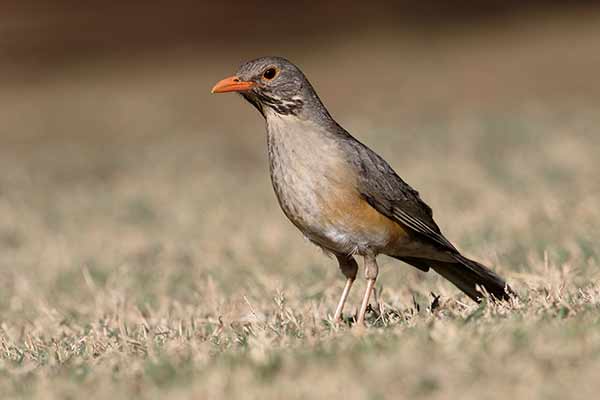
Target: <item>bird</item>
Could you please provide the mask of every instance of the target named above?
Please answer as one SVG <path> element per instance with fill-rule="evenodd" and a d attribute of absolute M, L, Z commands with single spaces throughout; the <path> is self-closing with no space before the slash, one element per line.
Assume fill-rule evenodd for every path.
<path fill-rule="evenodd" d="M 483 264 L 465 257 L 443 234 L 433 218 L 432 210 L 421 198 L 418 192 L 405 182 L 382 157 L 362 143 L 335 121 L 300 68 L 284 58 L 271 56 L 259 58 L 243 63 L 234 75 L 221 80 L 212 88 L 212 93 L 237 92 L 260 112 L 266 123 L 268 160 L 271 180 L 279 205 L 291 223 L 297 227 L 307 239 L 337 259 L 340 271 L 347 278 L 332 319 L 337 323 L 343 320 L 343 309 L 358 272 L 356 257 L 363 257 L 366 287 L 355 321 L 359 326 L 365 326 L 365 317 L 379 272 L 377 257 L 383 254 L 399 260 L 425 272 L 433 270 L 448 280 L 477 303 L 488 297 L 495 301 L 509 300 L 514 293 L 504 279 Z"/>

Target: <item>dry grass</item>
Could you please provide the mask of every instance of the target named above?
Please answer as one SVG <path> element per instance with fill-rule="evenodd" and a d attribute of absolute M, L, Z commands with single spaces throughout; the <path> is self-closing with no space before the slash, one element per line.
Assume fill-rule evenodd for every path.
<path fill-rule="evenodd" d="M 440 66 L 423 56 L 404 67 L 410 82 L 434 81 L 421 91 L 415 83 L 398 83 L 407 90 L 389 91 L 384 101 L 375 83 L 371 98 L 336 97 L 332 89 L 348 77 L 316 73 L 316 80 L 324 83 L 323 96 L 346 127 L 379 152 L 432 204 L 441 227 L 459 248 L 504 274 L 521 295 L 512 304 L 477 307 L 433 274 L 423 274 L 388 258 L 383 261 L 377 312 L 370 313 L 370 330 L 359 334 L 345 326 L 332 326 L 330 318 L 343 283 L 334 263 L 301 238 L 278 210 L 267 177 L 261 124 L 256 114 L 236 99 L 208 98 L 203 91 L 224 71 L 192 61 L 149 70 L 98 70 L 1 93 L 4 145 L 0 157 L 0 388 L 3 398 L 211 398 L 402 398 L 593 398 L 600 389 L 600 300 L 598 239 L 600 235 L 599 120 L 597 91 L 535 96 L 536 86 L 514 69 L 503 69 L 501 61 L 517 54 L 527 61 L 526 47 L 549 46 L 534 37 L 529 44 L 499 45 L 500 52 L 449 46 Z M 459 69 L 439 75 L 448 66 L 466 60 L 492 65 L 497 60 L 502 101 L 483 108 L 474 88 L 488 81 L 461 79 Z M 358 41 L 356 51 L 384 57 L 383 46 L 375 49 Z M 369 109 L 368 118 L 352 117 L 354 109 Z M 357 304 L 362 282 L 352 296 L 349 311 Z M 471 92 L 453 101 L 468 80 Z M 431 310 L 432 292 L 440 296 L 440 305 Z M 575 53 L 588 54 L 583 39 Z M 374 85 L 362 81 L 359 91 Z"/>

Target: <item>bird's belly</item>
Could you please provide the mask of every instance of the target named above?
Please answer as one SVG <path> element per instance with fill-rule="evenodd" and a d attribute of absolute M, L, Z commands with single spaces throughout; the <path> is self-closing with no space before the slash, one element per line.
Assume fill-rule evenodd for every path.
<path fill-rule="evenodd" d="M 284 182 L 274 175 L 273 183 L 280 205 L 286 215 L 295 226 L 299 228 L 308 239 L 327 250 L 337 253 L 348 254 L 360 254 L 386 252 L 387 248 L 403 241 L 407 236 L 406 232 L 397 224 L 378 212 L 361 197 L 352 182 L 337 182 L 322 171 L 318 179 L 310 179 L 305 176 L 301 178 L 289 170 Z"/>

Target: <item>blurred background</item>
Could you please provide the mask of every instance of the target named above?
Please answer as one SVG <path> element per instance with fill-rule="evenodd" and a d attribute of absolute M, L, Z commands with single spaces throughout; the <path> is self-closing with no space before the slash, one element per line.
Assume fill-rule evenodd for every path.
<path fill-rule="evenodd" d="M 423 1 L 373 2 L 349 5 L 342 1 L 265 4 L 261 2 L 136 1 L 108 2 L 38 1 L 4 1 L 0 18 L 0 81 L 2 85 L 2 140 L 76 135 L 77 139 L 180 134 L 193 129 L 198 136 L 206 127 L 244 121 L 259 123 L 248 107 L 240 107 L 233 98 L 212 98 L 208 91 L 213 81 L 234 71 L 242 61 L 264 55 L 284 55 L 302 66 L 335 113 L 347 121 L 349 116 L 367 116 L 375 110 L 414 119 L 414 112 L 441 113 L 464 108 L 509 109 L 532 103 L 588 104 L 598 98 L 600 84 L 596 76 L 600 63 L 599 38 L 600 7 L 589 1 L 562 2 L 558 1 Z M 239 119 L 222 118 L 233 111 Z"/>
<path fill-rule="evenodd" d="M 588 260 L 598 252 L 589 238 L 597 229 L 599 119 L 600 93 L 600 8 L 593 2 L 529 1 L 432 1 L 368 2 L 358 5 L 342 2 L 242 2 L 154 1 L 89 2 L 20 0 L 1 2 L 0 28 L 0 261 L 10 277 L 2 280 L 5 292 L 24 299 L 26 287 L 57 302 L 78 298 L 65 287 L 80 287 L 82 267 L 103 284 L 127 271 L 133 285 L 151 285 L 133 294 L 141 298 L 193 294 L 206 275 L 220 282 L 224 291 L 256 286 L 258 276 L 270 276 L 283 285 L 292 285 L 294 278 L 315 283 L 318 294 L 340 278 L 335 268 L 301 238 L 278 210 L 268 178 L 263 120 L 236 95 L 211 96 L 210 88 L 246 60 L 265 55 L 283 55 L 301 66 L 338 122 L 380 153 L 432 204 L 442 228 L 462 249 L 500 269 L 520 273 L 552 252 L 560 260 Z M 406 275 L 419 280 L 424 275 L 398 267 L 397 288 L 406 288 Z M 231 278 L 253 273 L 242 282 Z M 153 292 L 152 285 L 168 285 Z M 15 305 L 5 296 L 5 306 Z"/>
<path fill-rule="evenodd" d="M 0 379 L 0 393 L 36 393 L 41 398 L 219 398 L 219 390 L 229 391 L 225 398 L 249 397 L 261 384 L 273 394 L 255 398 L 319 397 L 380 398 L 377 393 L 414 398 L 480 398 L 483 392 L 494 398 L 594 397 L 598 364 L 598 312 L 600 268 L 600 157 L 600 5 L 592 1 L 527 1 L 267 2 L 3 0 L 0 6 Z M 394 321 L 389 329 L 359 340 L 328 324 L 344 281 L 335 264 L 299 234 L 280 212 L 268 176 L 264 124 L 257 112 L 236 95 L 210 95 L 213 83 L 235 72 L 243 61 L 265 55 L 284 55 L 303 69 L 338 122 L 387 159 L 397 172 L 421 193 L 447 237 L 467 255 L 491 266 L 509 281 L 523 299 L 510 311 L 481 311 L 440 278 L 382 257 L 377 301 Z M 352 292 L 346 316 L 355 311 L 361 289 Z M 430 312 L 431 292 L 440 295 L 440 311 Z"/>

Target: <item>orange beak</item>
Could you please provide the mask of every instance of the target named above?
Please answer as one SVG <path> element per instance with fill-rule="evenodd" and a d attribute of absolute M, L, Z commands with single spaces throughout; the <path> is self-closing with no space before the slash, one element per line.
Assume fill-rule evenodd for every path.
<path fill-rule="evenodd" d="M 237 76 L 233 76 L 224 79 L 220 81 L 212 88 L 211 93 L 239 92 L 247 91 L 251 89 L 257 85 L 253 82 L 249 82 L 241 81 Z"/>

